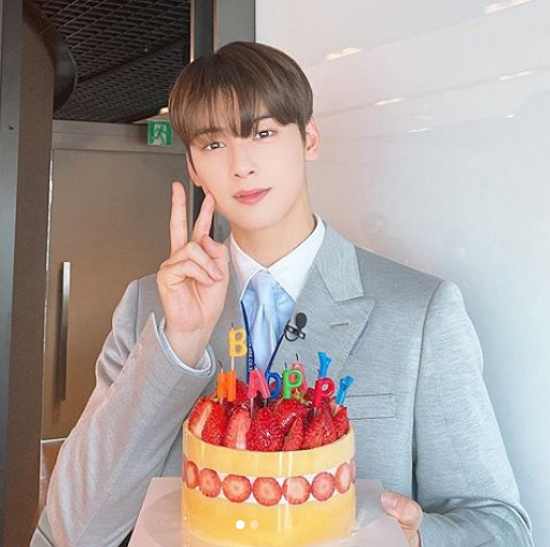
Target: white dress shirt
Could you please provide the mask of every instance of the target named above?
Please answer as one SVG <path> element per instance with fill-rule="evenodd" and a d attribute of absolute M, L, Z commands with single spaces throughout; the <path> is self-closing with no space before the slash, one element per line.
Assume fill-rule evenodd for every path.
<path fill-rule="evenodd" d="M 235 272 L 238 285 L 239 299 L 241 301 L 250 279 L 260 270 L 267 270 L 288 294 L 296 301 L 305 283 L 309 271 L 317 253 L 323 241 L 325 233 L 325 226 L 318 214 L 314 213 L 316 224 L 311 234 L 288 254 L 283 257 L 267 268 L 263 266 L 242 250 L 230 233 L 229 247 L 231 255 L 231 262 Z M 164 316 L 158 328 L 160 342 L 164 351 L 174 362 L 190 371 L 200 374 L 209 374 L 213 365 L 206 351 L 195 368 L 190 367 L 181 361 L 170 345 L 164 331 L 165 321 Z"/>

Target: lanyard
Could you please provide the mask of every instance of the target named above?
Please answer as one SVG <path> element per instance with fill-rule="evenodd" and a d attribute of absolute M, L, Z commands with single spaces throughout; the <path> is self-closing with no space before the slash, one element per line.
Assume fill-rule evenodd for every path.
<path fill-rule="evenodd" d="M 247 338 L 247 359 L 246 376 L 247 384 L 249 381 L 249 371 L 255 367 L 254 354 L 247 314 L 242 300 L 240 303 L 244 318 L 246 332 Z M 283 328 L 283 332 L 279 339 L 275 348 L 269 360 L 269 363 L 265 371 L 266 376 L 268 375 L 271 369 L 275 356 L 284 337 L 285 332 Z"/>

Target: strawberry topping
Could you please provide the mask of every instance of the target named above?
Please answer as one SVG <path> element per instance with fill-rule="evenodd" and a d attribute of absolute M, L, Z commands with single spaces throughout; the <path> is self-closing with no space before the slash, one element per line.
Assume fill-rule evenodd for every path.
<path fill-rule="evenodd" d="M 285 438 L 283 446 L 283 451 L 288 451 L 299 450 L 302 446 L 304 438 L 304 426 L 303 421 L 301 417 L 297 417 L 292 424 Z"/>
<path fill-rule="evenodd" d="M 227 419 L 224 407 L 218 403 L 213 403 L 213 406 L 210 412 L 203 429 L 201 437 L 204 441 L 216 445 L 220 445 L 224 437 L 227 423 Z"/>
<path fill-rule="evenodd" d="M 336 431 L 337 438 L 341 437 L 347 433 L 349 429 L 349 422 L 347 414 L 347 407 L 340 407 L 337 411 L 333 418 L 333 420 Z"/>
<path fill-rule="evenodd" d="M 251 425 L 251 420 L 249 411 L 243 408 L 239 408 L 234 411 L 229 420 L 223 441 L 223 445 L 230 448 L 241 449 L 247 449 L 247 434 Z"/>
<path fill-rule="evenodd" d="M 249 430 L 247 434 L 247 449 L 259 451 L 279 451 L 283 448 L 284 436 L 278 419 L 269 407 L 264 407 L 259 409 L 253 419 Z"/>

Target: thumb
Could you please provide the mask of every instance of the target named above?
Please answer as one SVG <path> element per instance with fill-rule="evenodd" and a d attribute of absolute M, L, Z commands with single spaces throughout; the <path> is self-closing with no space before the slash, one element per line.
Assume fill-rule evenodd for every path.
<path fill-rule="evenodd" d="M 385 511 L 392 516 L 394 516 L 400 523 L 402 525 L 409 528 L 418 528 L 422 519 L 422 510 L 419 504 L 407 497 L 393 492 L 386 491 L 382 493 L 381 500 L 382 505 Z"/>

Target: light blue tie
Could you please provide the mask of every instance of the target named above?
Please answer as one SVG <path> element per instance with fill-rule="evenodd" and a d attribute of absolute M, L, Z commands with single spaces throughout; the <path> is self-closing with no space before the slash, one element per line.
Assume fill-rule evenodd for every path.
<path fill-rule="evenodd" d="M 242 299 L 246 312 L 251 334 L 255 363 L 258 368 L 265 370 L 275 349 L 286 324 L 290 318 L 295 304 L 292 298 L 273 277 L 267 270 L 259 270 L 250 280 Z"/>

